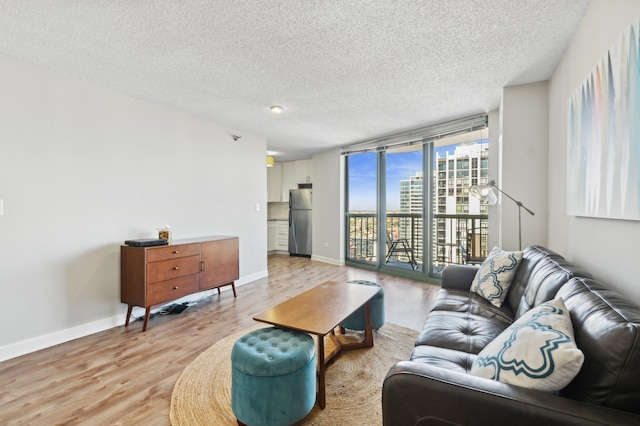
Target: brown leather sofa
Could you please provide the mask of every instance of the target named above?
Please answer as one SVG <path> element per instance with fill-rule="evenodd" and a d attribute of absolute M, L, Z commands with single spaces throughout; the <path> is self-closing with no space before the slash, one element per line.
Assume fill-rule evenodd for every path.
<path fill-rule="evenodd" d="M 442 272 L 442 288 L 429 314 L 408 361 L 401 361 L 391 368 L 384 381 L 382 393 L 383 425 L 398 425 L 640 425 L 640 307 L 593 279 L 589 273 L 565 260 L 561 255 L 538 245 L 526 248 L 505 302 L 499 309 L 469 290 L 478 267 L 463 265 L 451 265 Z M 480 351 L 514 321 L 530 309 L 553 298 L 557 295 L 562 297 L 571 316 L 577 346 L 585 355 L 580 373 L 557 395 L 503 383 L 469 374 L 474 360 Z"/>

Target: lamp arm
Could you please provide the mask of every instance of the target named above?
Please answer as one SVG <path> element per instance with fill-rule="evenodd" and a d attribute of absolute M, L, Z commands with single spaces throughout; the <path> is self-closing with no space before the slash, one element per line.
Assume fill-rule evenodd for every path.
<path fill-rule="evenodd" d="M 515 199 L 511 196 L 493 184 L 492 187 L 510 199 L 514 202 L 520 207 L 527 211 L 532 216 L 536 214 L 521 203 L 521 202 Z"/>

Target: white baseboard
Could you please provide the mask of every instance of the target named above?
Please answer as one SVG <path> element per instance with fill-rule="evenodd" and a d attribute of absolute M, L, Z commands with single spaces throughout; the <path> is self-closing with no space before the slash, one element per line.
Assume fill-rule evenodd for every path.
<path fill-rule="evenodd" d="M 268 277 L 268 270 L 264 270 L 253 274 L 242 277 L 238 280 L 235 283 L 236 287 L 241 286 L 248 283 L 256 281 L 260 279 Z M 225 287 L 229 289 L 231 288 L 229 287 Z"/>
<path fill-rule="evenodd" d="M 0 347 L 0 362 L 53 346 L 118 326 L 123 325 L 126 314 L 122 314 L 94 321 L 84 324 L 22 341 L 13 343 Z"/>
<path fill-rule="evenodd" d="M 116 327 L 124 325 L 126 318 L 126 305 L 123 304 L 123 313 L 77 326 L 2 346 L 0 346 L 0 362 L 73 340 Z M 203 292 L 195 293 L 169 303 L 173 303 L 194 302 L 208 296 L 214 294 L 218 290 L 208 290 Z M 267 270 L 242 277 L 234 283 L 236 288 L 257 280 L 268 276 Z M 132 317 L 139 317 L 144 316 L 144 308 L 135 307 L 132 312 Z M 220 288 L 221 292 L 233 290 L 231 286 L 227 286 Z"/>
<path fill-rule="evenodd" d="M 312 255 L 311 259 L 314 260 L 338 266 L 342 266 L 346 265 L 344 260 L 331 258 L 320 256 Z"/>

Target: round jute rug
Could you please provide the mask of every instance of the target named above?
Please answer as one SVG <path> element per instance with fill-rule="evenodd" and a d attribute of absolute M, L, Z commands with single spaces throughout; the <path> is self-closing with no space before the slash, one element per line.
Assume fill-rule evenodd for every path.
<path fill-rule="evenodd" d="M 326 370 L 326 406 L 324 410 L 318 408 L 317 403 L 312 410 L 298 425 L 373 425 L 382 423 L 381 408 L 381 391 L 383 380 L 390 367 L 399 361 L 408 359 L 418 332 L 394 324 L 386 323 L 380 330 L 374 331 L 374 348 L 343 351 Z M 232 411 L 230 401 L 231 389 L 231 365 L 230 356 L 233 345 L 239 338 L 250 330 L 267 326 L 261 324 L 233 334 L 216 343 L 197 357 L 181 374 L 176 383 L 171 397 L 170 420 L 173 426 L 216 425 L 238 425 Z M 362 339 L 360 333 L 350 331 L 346 337 L 350 339 Z"/>

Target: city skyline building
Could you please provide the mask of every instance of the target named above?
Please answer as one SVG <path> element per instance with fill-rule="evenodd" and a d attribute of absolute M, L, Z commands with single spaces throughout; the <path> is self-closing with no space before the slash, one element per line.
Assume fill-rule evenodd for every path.
<path fill-rule="evenodd" d="M 458 145 L 452 152 L 436 153 L 436 165 L 434 173 L 435 188 L 434 193 L 433 251 L 435 255 L 434 265 L 445 266 L 451 263 L 464 263 L 470 258 L 486 256 L 487 237 L 486 232 L 488 224 L 488 205 L 481 204 L 479 200 L 469 196 L 469 189 L 471 185 L 484 184 L 488 182 L 488 165 L 489 147 L 485 140 Z"/>
<path fill-rule="evenodd" d="M 400 211 L 404 216 L 399 219 L 399 237 L 410 242 L 415 253 L 415 258 L 422 259 L 423 247 L 423 219 L 424 199 L 423 195 L 424 175 L 422 171 L 417 171 L 416 174 L 400 181 L 399 192 L 400 190 Z"/>

